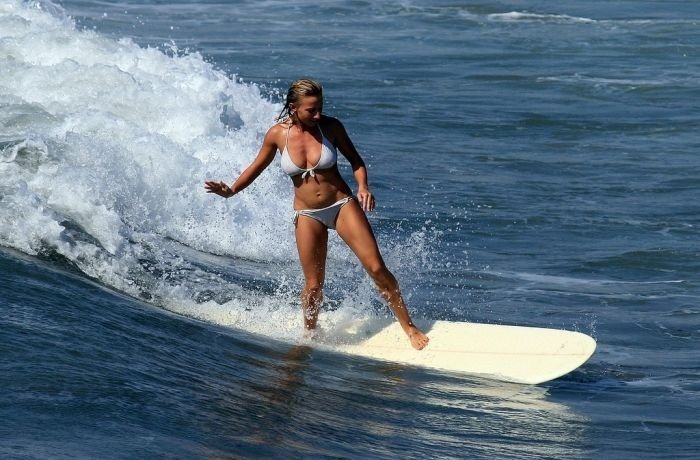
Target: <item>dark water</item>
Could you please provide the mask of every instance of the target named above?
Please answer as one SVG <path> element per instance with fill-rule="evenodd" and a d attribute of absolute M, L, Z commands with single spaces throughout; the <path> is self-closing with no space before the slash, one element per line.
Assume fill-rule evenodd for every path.
<path fill-rule="evenodd" d="M 0 452 L 6 458 L 278 457 L 421 458 L 694 458 L 700 445 L 698 356 L 700 331 L 697 174 L 700 11 L 693 2 L 296 2 L 5 2 L 0 5 L 0 240 Z M 251 160 L 289 82 L 304 74 L 323 80 L 329 113 L 342 119 L 369 165 L 370 182 L 380 207 L 371 217 L 386 260 L 399 277 L 415 317 L 566 328 L 594 335 L 600 347 L 584 368 L 549 384 L 531 387 L 430 372 L 319 352 L 298 345 L 300 275 L 290 226 L 291 188 L 275 163 L 247 192 L 225 202 L 201 193 L 204 178 L 233 179 Z M 330 325 L 344 317 L 387 313 L 350 252 L 332 238 L 324 321 Z"/>
<path fill-rule="evenodd" d="M 457 456 L 465 449 L 473 455 L 529 457 L 578 455 L 591 448 L 579 444 L 586 430 L 586 418 L 550 396 L 545 388 L 499 383 L 431 373 L 313 351 L 308 347 L 284 345 L 168 314 L 31 259 L 4 252 L 2 293 L 6 312 L 2 320 L 4 362 L 2 376 L 3 456 L 23 458 L 67 456 L 131 458 L 149 456 L 201 457 L 258 456 L 403 457 L 426 456 L 438 448 Z M 563 390 L 580 385 L 573 376 L 556 384 Z M 530 441 L 521 444 L 522 435 Z"/>

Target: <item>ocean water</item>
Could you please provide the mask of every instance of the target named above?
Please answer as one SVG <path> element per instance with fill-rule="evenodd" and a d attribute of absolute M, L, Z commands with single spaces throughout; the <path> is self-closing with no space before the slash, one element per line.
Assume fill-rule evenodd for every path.
<path fill-rule="evenodd" d="M 298 1 L 0 1 L 0 458 L 697 458 L 700 451 L 700 251 L 700 158 L 700 7 L 693 1 L 371 1 L 320 2 Z M 300 343 L 299 271 L 291 224 L 291 185 L 276 163 L 236 199 L 222 200 L 203 192 L 204 179 L 233 180 L 252 160 L 290 82 L 304 75 L 324 82 L 327 114 L 341 118 L 366 161 L 379 208 L 369 216 L 386 260 L 399 279 L 414 318 L 565 328 L 593 335 L 600 345 L 591 360 L 575 372 L 545 385 L 527 386 L 423 370 L 323 352 Z M 348 249 L 332 235 L 322 325 L 329 330 L 345 318 L 385 316 L 389 313 Z M 351 180 L 347 163 L 340 169 Z"/>

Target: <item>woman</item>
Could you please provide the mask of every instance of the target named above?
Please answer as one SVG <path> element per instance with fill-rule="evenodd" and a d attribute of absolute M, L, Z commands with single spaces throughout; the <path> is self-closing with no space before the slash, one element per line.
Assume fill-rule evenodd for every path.
<path fill-rule="evenodd" d="M 414 348 L 423 349 L 428 342 L 428 337 L 413 324 L 395 278 L 385 265 L 364 211 L 373 211 L 376 202 L 369 190 L 365 165 L 339 120 L 322 115 L 323 99 L 321 84 L 312 80 L 302 79 L 294 82 L 289 89 L 285 105 L 277 123 L 269 129 L 264 138 L 262 147 L 254 161 L 230 187 L 225 182 L 205 181 L 206 191 L 228 198 L 248 187 L 275 158 L 277 151 L 281 152 L 281 167 L 291 177 L 295 190 L 294 203 L 295 215 L 294 219 L 297 248 L 306 283 L 301 294 L 305 329 L 309 332 L 315 329 L 323 297 L 322 290 L 324 284 L 328 236 L 328 229 L 334 229 L 356 255 L 375 282 L 381 294 L 390 306 Z M 359 187 L 355 197 L 337 169 L 337 149 L 348 159 Z"/>

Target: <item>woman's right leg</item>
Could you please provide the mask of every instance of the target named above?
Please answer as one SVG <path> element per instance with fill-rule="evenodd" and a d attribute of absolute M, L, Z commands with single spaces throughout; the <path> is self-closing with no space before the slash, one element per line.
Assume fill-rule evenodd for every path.
<path fill-rule="evenodd" d="M 299 215 L 296 221 L 295 228 L 296 242 L 305 282 L 301 297 L 304 319 L 304 326 L 307 331 L 315 329 L 321 304 L 323 300 L 323 286 L 325 278 L 325 271 L 328 237 L 328 229 L 322 224 L 314 219 Z"/>

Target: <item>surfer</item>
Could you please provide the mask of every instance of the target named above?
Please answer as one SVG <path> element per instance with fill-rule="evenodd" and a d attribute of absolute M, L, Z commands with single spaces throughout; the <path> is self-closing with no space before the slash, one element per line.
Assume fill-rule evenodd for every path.
<path fill-rule="evenodd" d="M 277 152 L 281 152 L 281 167 L 291 178 L 294 188 L 294 221 L 297 247 L 305 282 L 301 295 L 305 329 L 309 334 L 315 329 L 323 297 L 328 237 L 328 230 L 333 228 L 355 254 L 376 284 L 379 291 L 389 305 L 414 348 L 423 349 L 428 342 L 428 337 L 413 324 L 396 279 L 386 266 L 365 213 L 375 209 L 375 198 L 369 190 L 366 167 L 340 120 L 322 114 L 323 102 L 322 86 L 314 80 L 300 78 L 290 86 L 284 107 L 276 123 L 267 132 L 259 152 L 252 163 L 231 186 L 222 181 L 205 181 L 205 190 L 226 198 L 234 196 L 252 183 L 274 159 Z M 350 188 L 341 176 L 337 167 L 337 154 L 339 150 L 349 162 L 359 189 L 354 196 Z"/>

